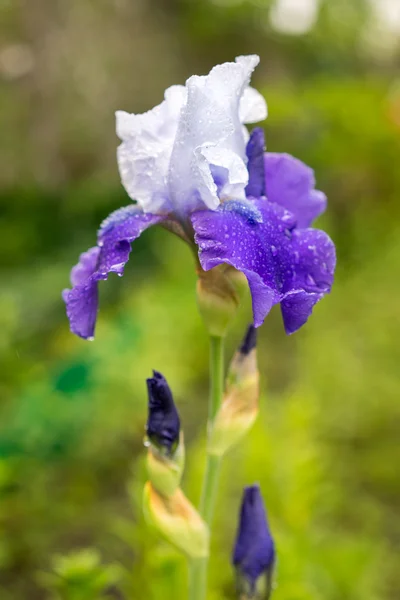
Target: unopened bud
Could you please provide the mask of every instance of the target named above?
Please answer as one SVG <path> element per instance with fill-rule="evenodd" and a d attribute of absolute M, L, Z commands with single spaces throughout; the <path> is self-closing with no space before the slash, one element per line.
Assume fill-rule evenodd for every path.
<path fill-rule="evenodd" d="M 209 440 L 208 450 L 210 454 L 221 456 L 242 438 L 251 427 L 258 416 L 259 392 L 259 374 L 257 364 L 256 339 L 256 329 L 250 325 L 239 349 L 232 360 L 228 373 L 223 401 L 214 421 Z"/>
<path fill-rule="evenodd" d="M 245 488 L 239 518 L 239 523 L 232 561 L 236 570 L 237 592 L 238 600 L 269 600 L 272 590 L 272 579 L 275 560 L 275 552 L 274 543 L 270 532 L 262 497 L 258 486 L 254 485 Z"/>
<path fill-rule="evenodd" d="M 188 500 L 180 489 L 177 489 L 173 495 L 169 497 L 164 496 L 155 489 L 150 482 L 147 482 L 144 490 L 144 511 L 146 518 L 166 540 L 175 546 L 189 557 L 194 559 L 207 557 L 209 552 L 209 531 L 207 526 L 191 503 Z"/>
<path fill-rule="evenodd" d="M 147 379 L 148 395 L 148 419 L 146 429 L 149 445 L 147 464 L 149 478 L 155 488 L 164 495 L 172 495 L 180 484 L 184 463 L 184 451 L 183 434 L 180 430 L 180 421 L 178 412 L 174 403 L 172 393 L 164 376 L 157 371 L 153 371 L 153 377 Z"/>
<path fill-rule="evenodd" d="M 223 337 L 237 312 L 240 300 L 240 295 L 238 291 L 239 280 L 237 280 L 235 271 L 232 267 L 225 265 L 220 265 L 208 271 L 199 270 L 196 290 L 197 294 L 197 301 L 200 313 L 210 335 L 219 337 Z M 233 278 L 231 281 L 231 274 Z"/>
<path fill-rule="evenodd" d="M 155 445 L 163 453 L 170 456 L 175 450 L 179 440 L 180 428 L 180 421 L 178 412 L 174 403 L 172 393 L 164 376 L 160 373 L 154 370 L 153 377 L 147 379 L 148 397 L 148 419 L 146 427 L 147 435 L 151 443 Z"/>

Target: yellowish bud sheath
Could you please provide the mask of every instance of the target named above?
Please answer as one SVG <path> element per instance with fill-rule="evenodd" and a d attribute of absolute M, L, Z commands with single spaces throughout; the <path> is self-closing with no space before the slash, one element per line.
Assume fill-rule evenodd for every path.
<path fill-rule="evenodd" d="M 218 337 L 224 337 L 228 328 L 236 314 L 240 298 L 237 290 L 237 286 L 230 280 L 230 276 L 235 270 L 225 265 L 220 265 L 208 271 L 198 270 L 198 279 L 196 288 L 198 308 L 209 334 Z"/>
<path fill-rule="evenodd" d="M 246 276 L 242 272 L 237 270 L 229 265 L 225 265 L 227 266 L 226 275 L 233 286 L 237 295 L 241 301 L 245 294 L 249 292 L 248 282 Z"/>
<path fill-rule="evenodd" d="M 222 456 L 245 435 L 252 426 L 257 418 L 259 407 L 259 374 L 257 366 L 257 357 L 256 348 L 253 348 L 248 354 L 244 354 L 240 351 L 236 353 L 231 363 L 227 378 L 226 388 L 222 404 L 216 416 L 210 436 L 208 450 L 211 455 Z"/>
<path fill-rule="evenodd" d="M 156 491 L 150 482 L 147 482 L 144 489 L 144 513 L 147 520 L 168 542 L 192 559 L 206 558 L 209 553 L 209 529 L 196 510 L 178 487 L 171 497 L 164 496 Z"/>
<path fill-rule="evenodd" d="M 172 456 L 168 456 L 164 454 L 155 446 L 150 444 L 147 457 L 147 468 L 150 481 L 155 489 L 160 493 L 166 496 L 172 496 L 180 484 L 185 462 L 185 453 L 184 446 L 183 433 L 181 430 L 179 444 Z"/>

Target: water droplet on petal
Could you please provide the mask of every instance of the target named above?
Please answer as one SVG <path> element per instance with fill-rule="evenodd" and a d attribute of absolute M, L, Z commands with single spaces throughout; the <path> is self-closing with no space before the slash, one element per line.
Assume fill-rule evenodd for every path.
<path fill-rule="evenodd" d="M 282 221 L 286 224 L 294 224 L 295 222 L 295 220 L 293 214 L 289 212 L 285 211 L 284 215 L 282 217 Z"/>
<path fill-rule="evenodd" d="M 306 282 L 308 286 L 315 287 L 316 285 L 316 283 L 313 277 L 309 274 L 308 274 L 306 278 Z"/>
<path fill-rule="evenodd" d="M 277 248 L 273 245 L 271 245 L 271 252 L 273 256 L 277 256 L 278 252 Z"/>

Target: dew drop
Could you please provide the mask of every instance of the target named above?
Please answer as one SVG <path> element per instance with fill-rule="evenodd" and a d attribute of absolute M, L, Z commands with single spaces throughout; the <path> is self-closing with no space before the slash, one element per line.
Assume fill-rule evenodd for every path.
<path fill-rule="evenodd" d="M 308 274 L 306 278 L 306 281 L 307 285 L 312 286 L 312 287 L 316 286 L 316 283 L 313 277 L 309 274 Z"/>
<path fill-rule="evenodd" d="M 294 219 L 292 214 L 288 212 L 285 211 L 285 213 L 282 217 L 282 221 L 286 224 L 290 223 L 291 224 L 293 223 Z"/>
<path fill-rule="evenodd" d="M 277 248 L 273 245 L 271 245 L 271 252 L 273 256 L 277 256 L 278 252 Z"/>

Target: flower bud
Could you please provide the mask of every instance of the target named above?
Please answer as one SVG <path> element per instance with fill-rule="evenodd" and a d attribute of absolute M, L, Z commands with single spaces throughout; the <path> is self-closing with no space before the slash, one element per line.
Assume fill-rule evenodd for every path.
<path fill-rule="evenodd" d="M 147 379 L 148 397 L 148 419 L 146 429 L 148 439 L 150 443 L 147 460 L 147 465 L 150 481 L 159 492 L 165 495 L 172 495 L 180 484 L 184 463 L 184 451 L 183 434 L 180 430 L 180 421 L 178 412 L 174 403 L 172 394 L 167 382 L 161 373 L 153 370 L 153 377 Z"/>
<path fill-rule="evenodd" d="M 198 270 L 198 278 L 196 290 L 197 294 L 197 300 L 199 311 L 210 335 L 220 337 L 224 336 L 232 320 L 236 314 L 240 299 L 238 291 L 238 278 L 235 277 L 235 271 L 232 267 L 225 265 L 220 265 L 208 271 Z M 233 278 L 231 281 L 231 274 Z"/>
<path fill-rule="evenodd" d="M 232 560 L 236 570 L 237 592 L 239 600 L 249 600 L 254 599 L 269 600 L 272 590 L 272 578 L 275 560 L 275 552 L 274 543 L 269 528 L 265 509 L 258 484 L 245 488 L 240 513 L 238 530 Z"/>
<path fill-rule="evenodd" d="M 181 490 L 177 489 L 172 496 L 168 497 L 161 494 L 154 488 L 151 482 L 147 482 L 144 491 L 144 511 L 146 519 L 151 523 L 164 538 L 175 546 L 189 557 L 194 559 L 207 557 L 209 552 L 209 532 L 207 526 L 193 506 L 187 499 Z"/>
<path fill-rule="evenodd" d="M 151 443 L 155 446 L 164 454 L 169 456 L 173 454 L 178 444 L 180 431 L 180 421 L 178 412 L 174 403 L 172 393 L 164 376 L 160 373 L 154 370 L 153 377 L 147 379 L 148 399 L 148 418 L 146 428 L 147 435 Z"/>
<path fill-rule="evenodd" d="M 244 436 L 251 427 L 256 419 L 258 412 L 259 388 L 259 374 L 257 364 L 256 339 L 256 330 L 253 325 L 250 325 L 239 349 L 232 360 L 228 373 L 223 401 L 214 421 L 209 440 L 208 450 L 210 454 L 221 456 Z"/>

